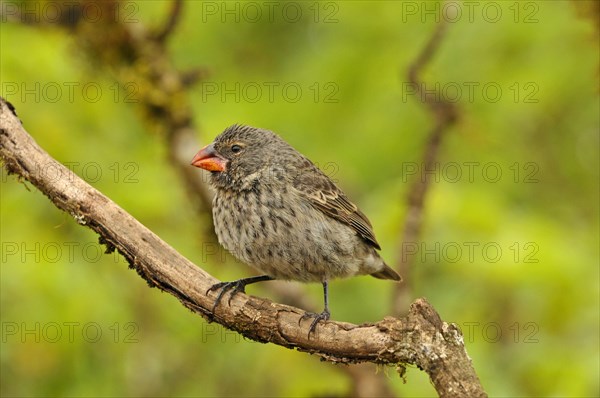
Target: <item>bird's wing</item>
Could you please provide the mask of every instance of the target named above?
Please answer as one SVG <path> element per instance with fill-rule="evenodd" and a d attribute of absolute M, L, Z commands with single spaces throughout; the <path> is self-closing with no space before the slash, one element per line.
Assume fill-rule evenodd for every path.
<path fill-rule="evenodd" d="M 317 209 L 321 211 L 326 215 L 343 223 L 351 227 L 364 239 L 375 248 L 380 249 L 380 246 L 376 240 L 371 224 L 367 218 L 329 178 L 309 160 L 304 158 L 300 165 L 296 165 L 295 176 L 292 183 L 295 189 Z"/>

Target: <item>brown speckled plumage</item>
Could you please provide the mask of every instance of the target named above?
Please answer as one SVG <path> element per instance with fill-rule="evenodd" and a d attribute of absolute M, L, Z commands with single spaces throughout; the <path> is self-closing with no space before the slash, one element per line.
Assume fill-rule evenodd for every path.
<path fill-rule="evenodd" d="M 267 275 L 263 280 L 276 279 L 323 283 L 326 291 L 328 280 L 359 275 L 372 275 L 381 279 L 401 280 L 400 276 L 383 262 L 376 249 L 380 248 L 368 219 L 331 180 L 310 161 L 273 132 L 247 126 L 233 125 L 218 136 L 210 147 L 210 154 L 224 165 L 211 172 L 211 184 L 216 190 L 213 206 L 214 225 L 220 243 L 236 257 Z M 319 319 L 328 319 L 327 304 L 326 311 L 315 319 L 311 331 Z M 242 290 L 251 281 L 235 287 L 233 292 Z M 223 283 L 218 287 L 232 288 L 231 283 Z"/>

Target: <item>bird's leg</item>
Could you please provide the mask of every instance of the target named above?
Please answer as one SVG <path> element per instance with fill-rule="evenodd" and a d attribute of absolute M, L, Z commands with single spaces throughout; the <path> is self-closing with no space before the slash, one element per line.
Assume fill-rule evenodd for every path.
<path fill-rule="evenodd" d="M 324 320 L 330 320 L 330 314 L 328 306 L 328 281 L 322 282 L 324 294 L 324 310 L 320 314 L 310 313 L 306 313 L 299 319 L 302 320 L 308 318 L 314 318 L 310 326 L 309 331 L 309 335 L 314 332 L 319 321 Z"/>
<path fill-rule="evenodd" d="M 231 291 L 230 296 L 228 301 L 228 305 L 230 305 L 230 302 L 233 296 L 239 292 L 245 293 L 245 286 L 251 284 L 259 282 L 264 281 L 274 280 L 276 278 L 266 275 L 250 277 L 228 282 L 222 282 L 215 284 L 208 289 L 206 293 L 220 289 L 221 289 L 216 299 L 212 309 L 213 313 L 227 291 Z"/>

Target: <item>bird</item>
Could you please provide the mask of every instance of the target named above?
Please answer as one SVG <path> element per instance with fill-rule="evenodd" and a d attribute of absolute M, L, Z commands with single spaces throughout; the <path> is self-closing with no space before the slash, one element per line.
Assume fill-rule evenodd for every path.
<path fill-rule="evenodd" d="M 215 191 L 212 207 L 214 228 L 220 244 L 236 258 L 259 271 L 262 275 L 214 284 L 207 292 L 219 291 L 213 306 L 213 314 L 226 292 L 230 291 L 229 303 L 234 295 L 244 291 L 247 285 L 263 281 L 280 280 L 322 283 L 325 309 L 319 314 L 307 312 L 299 319 L 313 318 L 308 335 L 314 332 L 318 323 L 330 319 L 328 282 L 333 279 L 364 275 L 400 282 L 402 278 L 396 271 L 386 264 L 377 251 L 381 248 L 375 237 L 370 221 L 334 182 L 310 160 L 295 149 L 273 131 L 238 124 L 228 127 L 210 144 L 197 151 L 190 164 L 210 172 L 209 184 Z"/>

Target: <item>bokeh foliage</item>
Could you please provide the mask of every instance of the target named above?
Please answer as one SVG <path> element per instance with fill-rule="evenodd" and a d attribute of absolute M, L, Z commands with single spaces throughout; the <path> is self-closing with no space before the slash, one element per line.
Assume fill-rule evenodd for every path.
<path fill-rule="evenodd" d="M 415 297 L 426 296 L 444 318 L 462 326 L 468 351 L 485 388 L 493 396 L 598 396 L 599 270 L 599 163 L 598 26 L 580 14 L 594 12 L 565 1 L 550 2 L 493 2 L 503 14 L 498 20 L 484 2 L 457 3 L 464 14 L 451 22 L 440 49 L 422 77 L 457 100 L 461 118 L 445 137 L 439 157 L 438 180 L 431 187 L 412 280 Z M 210 74 L 190 91 L 202 142 L 208 142 L 228 125 L 238 122 L 273 129 L 317 163 L 325 168 L 371 219 L 388 263 L 396 264 L 409 182 L 420 175 L 420 157 L 433 118 L 405 86 L 405 71 L 430 35 L 437 15 L 452 17 L 440 2 L 292 2 L 302 17 L 281 14 L 286 3 L 278 3 L 271 19 L 263 3 L 193 2 L 185 3 L 182 20 L 170 40 L 173 61 L 183 69 L 201 66 Z M 1 396 L 284 396 L 345 394 L 349 379 L 334 367 L 303 354 L 245 340 L 188 312 L 173 298 L 150 288 L 115 255 L 103 255 L 96 236 L 50 204 L 43 195 L 2 172 L 0 207 L 2 254 L 0 303 L 2 331 L 0 360 Z M 50 26 L 32 26 L 3 21 L 0 27 L 0 76 L 2 95 L 13 103 L 26 128 L 52 156 L 65 163 L 201 267 L 224 281 L 247 275 L 248 271 L 232 264 L 201 241 L 195 213 L 178 178 L 166 161 L 163 141 L 147 129 L 136 109 L 112 79 L 80 54 L 67 33 Z M 377 321 L 390 312 L 392 285 L 366 277 L 331 283 L 332 318 L 357 323 Z M 427 396 L 435 394 L 424 373 L 409 368 L 405 385 L 392 368 L 383 370 L 400 396 Z M 164 21 L 168 1 L 127 3 L 132 22 L 152 26 Z M 83 87 L 101 87 L 100 97 L 92 101 Z M 306 293 L 319 302 L 320 286 L 306 286 Z M 253 23 L 253 15 L 247 4 L 257 5 L 264 14 Z M 250 294 L 265 295 L 258 285 L 249 289 Z M 48 6 L 51 2 L 29 3 L 30 8 Z M 294 87 L 300 87 L 303 93 L 295 100 Z M 189 148 L 190 159 L 198 148 Z"/>

